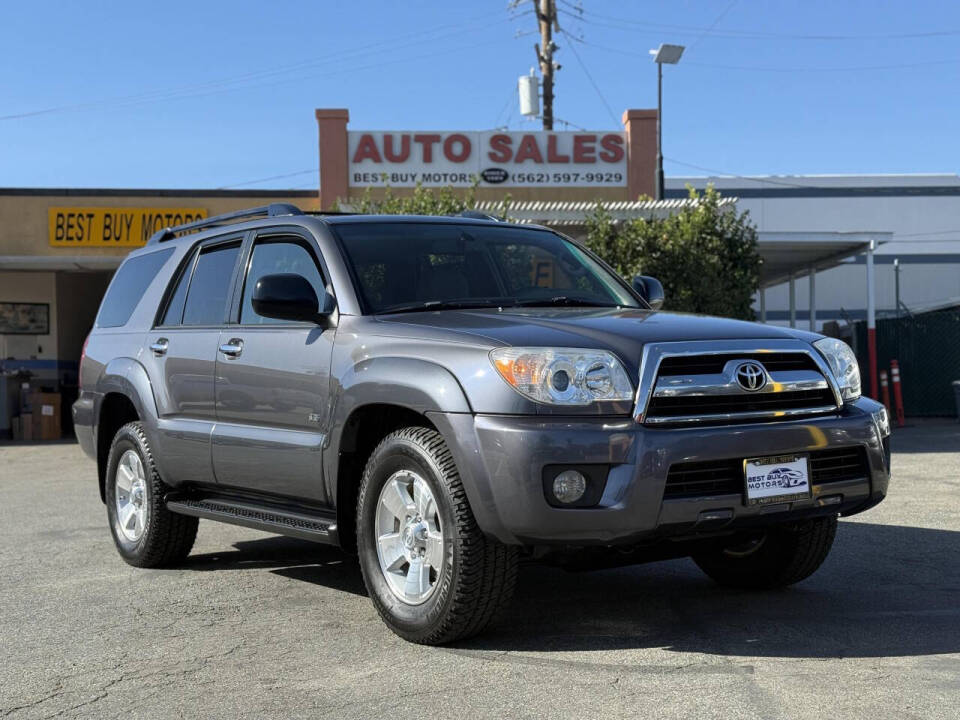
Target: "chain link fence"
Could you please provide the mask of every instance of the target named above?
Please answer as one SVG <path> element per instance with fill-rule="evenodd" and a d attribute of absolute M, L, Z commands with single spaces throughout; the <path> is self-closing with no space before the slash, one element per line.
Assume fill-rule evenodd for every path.
<path fill-rule="evenodd" d="M 876 324 L 877 358 L 878 370 L 886 370 L 890 375 L 890 361 L 895 359 L 899 362 L 904 409 L 906 416 L 957 416 L 952 382 L 960 379 L 960 310 L 951 310 L 878 320 Z M 868 369 L 867 333 L 866 322 L 855 322 L 854 331 L 856 351 L 863 373 L 863 387 L 867 394 L 870 388 Z M 891 384 L 890 392 L 893 403 L 893 388 Z"/>

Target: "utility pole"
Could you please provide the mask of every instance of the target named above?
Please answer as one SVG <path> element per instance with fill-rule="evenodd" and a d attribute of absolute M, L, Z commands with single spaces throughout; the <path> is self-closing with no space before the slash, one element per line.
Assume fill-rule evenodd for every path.
<path fill-rule="evenodd" d="M 554 66 L 553 53 L 556 48 L 552 39 L 552 32 L 559 29 L 556 4 L 556 0 L 533 0 L 541 38 L 541 42 L 534 45 L 542 78 L 542 97 L 543 103 L 542 120 L 543 130 L 553 130 L 554 70 L 559 68 Z"/>

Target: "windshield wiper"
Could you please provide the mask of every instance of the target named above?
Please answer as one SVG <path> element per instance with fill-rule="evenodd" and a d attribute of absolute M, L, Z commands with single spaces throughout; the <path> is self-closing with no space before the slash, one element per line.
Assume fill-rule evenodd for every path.
<path fill-rule="evenodd" d="M 549 298 L 543 298 L 524 300 L 519 300 L 509 305 L 513 307 L 537 307 L 560 306 L 604 307 L 620 307 L 612 303 L 604 303 L 590 299 L 565 296 L 562 295 Z"/>
<path fill-rule="evenodd" d="M 450 301 L 433 300 L 406 304 L 389 307 L 379 311 L 375 314 L 394 314 L 414 312 L 425 312 L 456 309 L 478 309 L 502 307 L 505 303 L 501 301 L 480 301 L 476 300 Z M 507 305 L 513 302 L 508 300 Z"/>

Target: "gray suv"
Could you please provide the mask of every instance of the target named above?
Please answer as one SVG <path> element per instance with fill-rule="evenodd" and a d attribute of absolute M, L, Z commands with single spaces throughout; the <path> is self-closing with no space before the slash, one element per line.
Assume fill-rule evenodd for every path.
<path fill-rule="evenodd" d="M 200 517 L 341 546 L 357 554 L 368 593 L 387 626 L 407 640 L 435 645 L 476 634 L 509 602 L 521 558 L 592 569 L 689 555 L 710 577 L 727 586 L 763 589 L 790 585 L 814 573 L 830 552 L 839 516 L 860 513 L 884 499 L 889 479 L 889 422 L 883 406 L 862 396 L 857 361 L 845 343 L 816 334 L 725 319 L 664 313 L 661 283 L 644 276 L 627 283 L 582 245 L 547 228 L 511 224 L 468 213 L 461 217 L 402 217 L 305 214 L 291 205 L 271 205 L 163 230 L 125 260 L 108 289 L 81 360 L 81 392 L 72 412 L 80 445 L 97 463 L 100 491 L 118 552 L 132 566 L 159 567 L 182 563 L 192 548 Z"/>

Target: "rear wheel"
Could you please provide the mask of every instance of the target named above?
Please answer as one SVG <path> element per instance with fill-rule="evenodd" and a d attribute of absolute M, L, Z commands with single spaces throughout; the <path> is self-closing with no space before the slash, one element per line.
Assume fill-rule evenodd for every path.
<path fill-rule="evenodd" d="M 769 589 L 783 587 L 799 582 L 814 573 L 825 560 L 832 546 L 838 524 L 837 516 L 816 519 L 773 528 L 750 538 L 721 544 L 693 556 L 694 561 L 709 576 L 722 585 L 748 589 Z"/>
<path fill-rule="evenodd" d="M 113 439 L 107 463 L 105 492 L 109 524 L 119 554 L 130 565 L 148 568 L 164 567 L 177 564 L 186 558 L 194 543 L 198 526 L 198 518 L 171 513 L 164 505 L 163 497 L 168 489 L 157 472 L 149 444 L 140 423 L 135 421 L 120 428 Z"/>
<path fill-rule="evenodd" d="M 369 457 L 359 492 L 357 511 L 357 544 L 365 585 L 380 616 L 395 634 L 413 642 L 435 645 L 474 635 L 482 630 L 511 598 L 516 578 L 517 550 L 485 537 L 477 527 L 450 451 L 436 430 L 412 426 L 388 435 Z"/>

